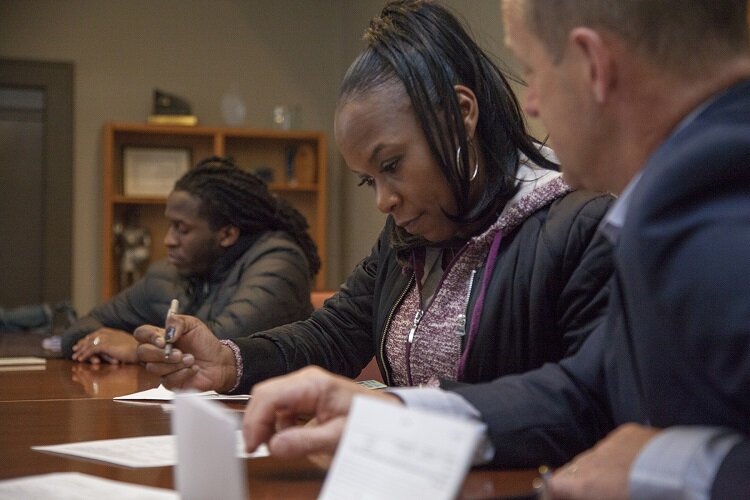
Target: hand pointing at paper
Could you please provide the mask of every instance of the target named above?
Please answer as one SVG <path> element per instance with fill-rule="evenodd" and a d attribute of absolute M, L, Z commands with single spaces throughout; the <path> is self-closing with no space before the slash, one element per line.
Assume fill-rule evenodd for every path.
<path fill-rule="evenodd" d="M 160 376 L 164 385 L 171 389 L 179 389 L 214 390 L 218 392 L 227 392 L 234 386 L 236 379 L 236 370 L 234 354 L 230 348 L 220 343 L 206 325 L 195 317 L 175 314 L 167 319 L 165 326 L 175 328 L 174 350 L 165 358 L 165 329 L 150 325 L 141 326 L 135 330 L 134 335 L 140 344 L 137 349 L 138 360 L 146 365 L 146 370 Z"/>
<path fill-rule="evenodd" d="M 341 437 L 354 395 L 365 395 L 400 404 L 400 399 L 391 394 L 365 389 L 349 379 L 331 374 L 318 367 L 311 366 L 290 374 L 275 378 L 255 385 L 243 422 L 243 432 L 248 451 L 254 451 L 261 443 L 267 443 L 271 454 L 285 459 L 320 453 L 333 454 Z M 307 425 L 297 425 L 300 421 L 313 418 Z"/>

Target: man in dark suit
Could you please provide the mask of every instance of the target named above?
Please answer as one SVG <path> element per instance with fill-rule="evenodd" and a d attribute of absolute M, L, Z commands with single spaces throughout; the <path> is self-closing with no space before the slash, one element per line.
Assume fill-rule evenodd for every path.
<path fill-rule="evenodd" d="M 551 494 L 565 498 L 739 498 L 750 493 L 750 259 L 750 53 L 748 45 L 746 0 L 569 0 L 503 0 L 507 44 L 518 57 L 528 84 L 523 104 L 528 114 L 542 118 L 568 181 L 574 185 L 613 192 L 621 195 L 600 229 L 616 244 L 611 305 L 607 320 L 589 337 L 576 356 L 528 373 L 478 385 L 450 387 L 448 392 L 431 389 L 398 390 L 398 397 L 409 406 L 434 406 L 479 417 L 487 423 L 494 463 L 503 467 L 570 464 L 558 470 L 549 485 Z M 245 418 L 245 437 L 250 449 L 267 440 L 274 454 L 291 455 L 335 448 L 352 396 L 360 391 L 348 381 L 311 368 L 257 385 Z M 287 422 L 294 413 L 317 414 L 319 426 L 278 430 L 275 424 Z"/>
<path fill-rule="evenodd" d="M 544 458 L 558 463 L 592 445 L 615 426 L 633 421 L 665 430 L 628 425 L 557 473 L 551 488 L 562 496 L 599 498 L 625 496 L 644 497 L 679 495 L 724 498 L 750 494 L 750 474 L 731 473 L 748 467 L 750 423 L 750 220 L 750 52 L 747 45 L 747 1 L 693 1 L 688 5 L 670 0 L 559 2 L 504 0 L 506 40 L 528 72 L 526 111 L 543 119 L 569 182 L 621 194 L 601 229 L 615 242 L 615 271 L 608 319 L 573 359 L 523 377 L 508 378 L 487 386 L 456 389 L 483 415 L 496 448 L 495 461 L 511 466 Z M 575 128 L 564 122 L 565 113 L 575 110 Z"/>

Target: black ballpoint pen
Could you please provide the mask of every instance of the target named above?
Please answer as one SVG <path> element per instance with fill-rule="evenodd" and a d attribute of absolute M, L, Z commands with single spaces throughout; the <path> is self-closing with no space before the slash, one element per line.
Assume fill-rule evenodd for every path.
<path fill-rule="evenodd" d="M 168 358 L 172 351 L 172 346 L 174 339 L 174 335 L 175 331 L 174 327 L 170 326 L 167 329 L 165 333 L 165 359 Z M 167 320 L 171 315 L 178 313 L 179 303 L 177 299 L 173 299 L 170 304 L 166 317 Z"/>

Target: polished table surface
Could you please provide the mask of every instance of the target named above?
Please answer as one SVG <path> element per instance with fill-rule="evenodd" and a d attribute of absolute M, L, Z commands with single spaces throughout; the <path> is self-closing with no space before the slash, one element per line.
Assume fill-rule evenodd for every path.
<path fill-rule="evenodd" d="M 43 400 L 63 399 L 61 400 L 98 398 L 107 399 L 159 386 L 159 378 L 148 373 L 140 365 L 93 365 L 86 363 L 77 363 L 61 359 L 58 354 L 42 349 L 42 342 L 44 335 L 26 332 L 14 332 L 12 333 L 0 333 L 0 357 L 33 356 L 46 358 L 46 365 L 30 365 L 22 367 L 4 367 L 0 372 L 0 401 Z"/>
<path fill-rule="evenodd" d="M 96 366 L 58 359 L 48 359 L 42 369 L 1 371 L 0 376 L 0 478 L 5 479 L 37 474 L 74 471 L 126 482 L 174 489 L 171 467 L 144 468 L 136 469 L 32 450 L 31 446 L 56 444 L 105 439 L 170 434 L 170 406 L 157 403 L 135 403 L 112 401 L 113 396 L 123 395 L 157 386 L 160 381 L 138 365 Z M 326 472 L 307 459 L 287 460 L 268 457 L 246 460 L 249 494 L 254 500 L 283 498 L 304 499 L 318 497 Z M 531 482 L 537 475 L 535 470 L 504 471 L 475 469 L 468 473 L 459 498 L 468 499 L 510 498 L 531 494 Z M 17 344 L 6 334 L 0 334 L 0 356 L 17 355 L 52 356 L 36 346 L 42 339 L 17 334 Z M 227 406 L 239 412 L 244 405 L 234 403 Z M 38 350 L 18 348 L 25 343 Z"/>

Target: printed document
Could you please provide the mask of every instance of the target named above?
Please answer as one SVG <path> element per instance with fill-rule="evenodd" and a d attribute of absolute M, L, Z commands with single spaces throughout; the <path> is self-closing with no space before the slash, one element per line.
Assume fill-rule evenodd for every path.
<path fill-rule="evenodd" d="M 102 440 L 43 446 L 32 446 L 34 450 L 61 454 L 102 461 L 117 465 L 136 468 L 171 466 L 176 464 L 175 436 L 171 435 L 155 436 Z M 268 456 L 268 450 L 264 445 L 250 455 L 245 452 L 245 446 L 241 431 L 237 430 L 236 435 L 236 453 L 238 457 L 253 458 Z"/>
<path fill-rule="evenodd" d="M 422 498 L 449 500 L 455 498 L 463 481 L 485 425 L 474 420 L 460 419 L 407 408 L 365 396 L 358 396 L 354 399 L 342 439 L 339 445 L 319 498 L 323 500 L 345 500 L 356 498 L 363 500 L 388 498 L 389 500 Z"/>

